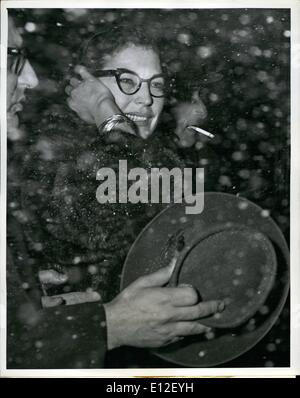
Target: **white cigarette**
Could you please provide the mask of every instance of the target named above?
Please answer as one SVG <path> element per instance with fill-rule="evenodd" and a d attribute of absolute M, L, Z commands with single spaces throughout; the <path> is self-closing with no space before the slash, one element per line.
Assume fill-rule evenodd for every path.
<path fill-rule="evenodd" d="M 198 127 L 194 126 L 188 126 L 187 128 L 195 130 L 195 131 L 204 135 L 210 138 L 214 138 L 214 134 L 213 134 L 202 129 Z"/>

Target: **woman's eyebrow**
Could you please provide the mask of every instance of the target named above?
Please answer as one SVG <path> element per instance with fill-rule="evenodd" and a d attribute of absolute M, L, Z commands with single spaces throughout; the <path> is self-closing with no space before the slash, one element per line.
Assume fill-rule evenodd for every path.
<path fill-rule="evenodd" d="M 125 71 L 138 75 L 140 77 L 141 77 L 139 73 L 130 69 L 123 67 L 118 67 L 120 68 L 116 68 L 116 70 L 120 70 Z M 150 77 L 148 78 L 150 79 L 156 76 L 159 77 L 165 78 L 165 74 L 162 72 L 157 72 L 159 73 L 155 73 Z"/>

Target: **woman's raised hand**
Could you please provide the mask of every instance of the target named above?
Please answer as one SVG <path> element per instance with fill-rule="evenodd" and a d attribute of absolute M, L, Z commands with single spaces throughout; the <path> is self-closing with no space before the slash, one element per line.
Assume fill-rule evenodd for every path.
<path fill-rule="evenodd" d="M 121 131 L 136 135 L 135 129 L 130 120 L 125 117 L 120 109 L 117 105 L 111 91 L 97 78 L 90 74 L 84 66 L 78 65 L 73 70 L 81 77 L 79 78 L 71 77 L 69 84 L 66 88 L 65 91 L 68 95 L 67 103 L 72 110 L 76 112 L 81 119 L 90 124 L 95 124 L 99 129 L 109 119 L 116 115 L 123 115 L 126 122 L 117 126 Z"/>
<path fill-rule="evenodd" d="M 77 65 L 74 70 L 80 77 L 80 78 L 71 77 L 69 84 L 65 90 L 69 97 L 68 98 L 67 102 L 70 108 L 77 113 L 80 118 L 88 123 L 92 124 L 101 125 L 106 119 L 114 114 L 121 112 L 115 103 L 114 98 L 111 92 L 101 81 L 90 74 L 84 66 Z"/>
<path fill-rule="evenodd" d="M 42 308 L 48 308 L 53 307 L 61 305 L 73 305 L 82 303 L 99 301 L 101 298 L 98 292 L 93 291 L 79 292 L 81 291 L 67 293 L 63 293 L 58 295 L 51 296 L 47 295 L 47 287 L 59 286 L 65 284 L 68 280 L 68 274 L 59 272 L 53 269 L 49 269 L 47 270 L 42 270 L 38 272 L 38 275 L 44 295 L 41 298 Z"/>

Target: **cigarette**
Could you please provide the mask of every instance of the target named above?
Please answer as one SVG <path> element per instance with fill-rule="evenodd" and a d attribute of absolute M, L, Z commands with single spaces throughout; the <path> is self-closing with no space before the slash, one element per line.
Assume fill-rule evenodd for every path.
<path fill-rule="evenodd" d="M 43 283 L 42 282 L 41 287 L 42 291 L 44 296 L 48 296 L 47 290 L 46 289 Z"/>
<path fill-rule="evenodd" d="M 213 134 L 202 129 L 198 127 L 192 126 L 188 126 L 187 128 L 195 130 L 196 132 L 204 135 L 210 138 L 214 138 L 215 137 L 214 134 Z"/>

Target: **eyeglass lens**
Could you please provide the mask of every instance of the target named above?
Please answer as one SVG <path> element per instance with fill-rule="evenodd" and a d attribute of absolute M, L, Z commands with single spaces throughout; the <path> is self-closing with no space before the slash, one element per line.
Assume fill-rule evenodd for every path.
<path fill-rule="evenodd" d="M 121 89 L 125 94 L 133 94 L 139 90 L 141 83 L 140 78 L 136 75 L 132 73 L 128 72 L 122 72 L 118 77 L 118 82 Z M 165 92 L 165 85 L 164 81 L 162 77 L 155 77 L 149 80 L 149 86 L 151 95 L 155 97 L 159 97 L 164 96 Z"/>
<path fill-rule="evenodd" d="M 15 48 L 10 48 L 9 51 L 9 56 L 10 54 L 13 58 L 13 60 L 11 62 L 10 68 L 12 71 L 14 73 L 19 76 L 21 73 L 26 61 L 26 57 L 23 52 L 22 50 Z"/>

